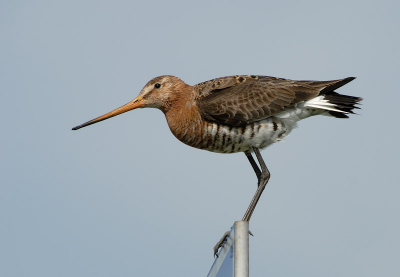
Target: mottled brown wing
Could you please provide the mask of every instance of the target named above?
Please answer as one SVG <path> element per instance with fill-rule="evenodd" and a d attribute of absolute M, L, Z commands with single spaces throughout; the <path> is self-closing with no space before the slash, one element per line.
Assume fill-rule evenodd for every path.
<path fill-rule="evenodd" d="M 197 93 L 196 98 L 199 109 L 203 117 L 207 120 L 223 124 L 239 126 L 243 125 L 266 118 L 284 110 L 296 104 L 313 98 L 319 95 L 325 89 L 329 87 L 330 91 L 344 84 L 337 85 L 343 80 L 327 81 L 296 81 L 265 76 L 244 75 L 219 78 L 196 85 Z"/>

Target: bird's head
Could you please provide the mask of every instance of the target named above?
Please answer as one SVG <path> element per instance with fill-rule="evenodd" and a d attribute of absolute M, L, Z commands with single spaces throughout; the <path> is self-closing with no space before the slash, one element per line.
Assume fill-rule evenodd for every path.
<path fill-rule="evenodd" d="M 107 119 L 126 112 L 138 108 L 144 108 L 146 107 L 157 108 L 165 112 L 180 98 L 181 94 L 189 85 L 188 85 L 178 78 L 173 76 L 161 76 L 154 78 L 147 83 L 136 98 L 130 102 L 112 111 L 94 119 L 72 128 L 73 131 Z"/>

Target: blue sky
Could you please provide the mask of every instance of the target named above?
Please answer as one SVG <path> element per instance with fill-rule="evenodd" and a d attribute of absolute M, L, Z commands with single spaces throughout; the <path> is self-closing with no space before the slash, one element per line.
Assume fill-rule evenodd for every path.
<path fill-rule="evenodd" d="M 285 140 L 266 149 L 262 153 L 272 176 L 249 225 L 255 236 L 250 238 L 250 274 L 254 276 L 394 276 L 400 275 L 399 164 L 397 113 L 399 108 L 398 77 L 400 66 L 399 1 L 345 1 L 276 1 L 272 2 L 214 1 L 2 1 L 0 12 L 0 78 L 2 134 L 0 138 L 0 276 L 205 276 L 213 263 L 212 247 L 235 220 L 241 219 L 256 188 L 256 178 L 244 154 L 222 155 L 190 148 L 172 137 L 162 112 L 152 109 L 137 110 L 74 132 L 71 128 L 133 100 L 150 78 L 165 74 L 177 76 L 191 85 L 217 77 L 239 74 L 258 74 L 294 79 L 330 80 L 353 76 L 358 78 L 338 91 L 364 98 L 361 114 L 347 120 L 319 117 L 304 120 Z"/>

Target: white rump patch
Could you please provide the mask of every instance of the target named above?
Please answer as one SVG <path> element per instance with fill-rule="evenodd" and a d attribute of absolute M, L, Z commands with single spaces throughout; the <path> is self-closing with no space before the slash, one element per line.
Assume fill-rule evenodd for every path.
<path fill-rule="evenodd" d="M 313 108 L 325 110 L 330 111 L 332 111 L 344 113 L 349 113 L 335 108 L 335 104 L 330 103 L 329 101 L 324 99 L 324 96 L 319 96 L 307 101 L 304 103 L 304 107 L 309 108 Z"/>

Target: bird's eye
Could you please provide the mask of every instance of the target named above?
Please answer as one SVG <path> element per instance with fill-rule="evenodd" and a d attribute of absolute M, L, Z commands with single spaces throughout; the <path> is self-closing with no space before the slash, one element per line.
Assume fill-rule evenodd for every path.
<path fill-rule="evenodd" d="M 161 86 L 161 84 L 159 83 L 157 83 L 153 86 L 157 89 L 159 89 Z"/>

